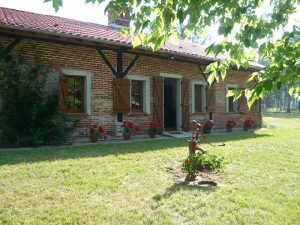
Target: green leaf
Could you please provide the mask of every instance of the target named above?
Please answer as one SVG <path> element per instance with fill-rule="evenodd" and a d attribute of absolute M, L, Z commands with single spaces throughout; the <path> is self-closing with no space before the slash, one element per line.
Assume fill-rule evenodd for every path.
<path fill-rule="evenodd" d="M 265 90 L 270 91 L 272 90 L 273 85 L 273 81 L 269 79 L 265 81 L 262 83 L 262 84 Z"/>
<path fill-rule="evenodd" d="M 209 76 L 207 80 L 207 81 L 211 86 L 212 84 L 216 78 L 217 73 L 215 72 L 217 71 L 213 71 Z"/>
<path fill-rule="evenodd" d="M 290 87 L 289 90 L 289 95 L 292 96 L 293 96 L 294 92 L 295 92 L 295 88 L 294 87 Z"/>
<path fill-rule="evenodd" d="M 63 0 L 44 0 L 44 3 L 51 1 L 52 1 L 52 5 L 55 10 L 56 13 L 59 9 L 59 8 L 63 6 Z"/>
<path fill-rule="evenodd" d="M 129 34 L 129 29 L 125 28 L 122 28 L 122 30 L 121 28 L 119 32 L 120 36 L 125 36 Z"/>
<path fill-rule="evenodd" d="M 230 97 L 235 95 L 235 94 L 234 90 L 228 90 L 226 96 L 226 97 Z"/>

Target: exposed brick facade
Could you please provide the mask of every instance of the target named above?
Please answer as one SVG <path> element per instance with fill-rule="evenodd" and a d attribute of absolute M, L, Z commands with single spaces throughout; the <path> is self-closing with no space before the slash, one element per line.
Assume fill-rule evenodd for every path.
<path fill-rule="evenodd" d="M 91 83 L 92 109 L 91 115 L 70 115 L 70 117 L 75 118 L 79 120 L 78 127 L 75 134 L 76 135 L 85 131 L 89 124 L 96 122 L 103 124 L 108 132 L 112 135 L 115 131 L 115 126 L 116 116 L 113 115 L 112 86 L 114 76 L 95 49 L 70 46 L 41 42 L 22 41 L 12 52 L 13 55 L 22 45 L 26 53 L 25 57 L 29 60 L 33 57 L 34 53 L 32 46 L 34 45 L 36 50 L 45 64 L 51 67 L 53 71 L 47 87 L 55 92 L 58 85 L 58 77 L 61 69 L 73 69 L 90 71 L 92 75 Z M 237 122 L 237 127 L 242 127 L 244 119 L 249 116 L 255 120 L 257 124 L 260 124 L 260 113 L 258 103 L 247 114 L 233 113 L 226 113 L 226 84 L 236 84 L 240 87 L 245 87 L 245 78 L 251 72 L 239 71 L 230 71 L 224 82 L 216 83 L 216 111 L 213 115 L 213 119 L 216 123 L 215 128 L 225 128 L 225 123 L 228 118 L 234 118 Z M 176 74 L 195 80 L 205 80 L 200 74 L 197 66 L 193 64 L 163 59 L 141 56 L 129 73 L 129 75 L 155 76 L 159 76 L 161 73 Z M 124 119 L 134 120 L 138 126 L 146 128 L 152 119 L 153 110 L 152 79 L 150 79 L 150 105 L 151 113 L 147 115 L 145 114 L 138 114 L 126 115 Z M 195 119 L 200 122 L 205 118 L 208 118 L 208 113 L 204 113 L 200 115 L 195 115 L 191 114 L 191 119 Z M 134 56 L 129 55 L 124 55 L 124 68 Z M 111 52 L 105 51 L 108 57 L 115 65 L 116 58 Z M 8 39 L 1 39 L 3 45 L 6 45 L 12 40 Z"/>

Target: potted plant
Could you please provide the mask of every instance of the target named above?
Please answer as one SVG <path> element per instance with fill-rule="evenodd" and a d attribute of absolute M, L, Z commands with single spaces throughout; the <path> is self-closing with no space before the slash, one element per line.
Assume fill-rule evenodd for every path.
<path fill-rule="evenodd" d="M 226 123 L 226 126 L 227 132 L 232 132 L 233 127 L 236 126 L 236 123 L 234 119 L 228 119 Z"/>
<path fill-rule="evenodd" d="M 125 119 L 122 123 L 121 127 L 123 127 L 123 139 L 126 140 L 130 140 L 132 135 L 134 135 L 141 130 L 136 126 L 133 123 L 133 122 L 126 120 Z"/>
<path fill-rule="evenodd" d="M 213 120 L 205 120 L 203 124 L 203 129 L 202 129 L 204 134 L 210 134 L 213 126 L 214 126 Z"/>
<path fill-rule="evenodd" d="M 102 139 L 104 135 L 104 127 L 102 125 L 96 124 L 94 124 L 90 126 L 88 130 L 89 134 L 89 139 L 90 137 L 91 142 L 95 143 L 96 142 L 100 139 Z"/>
<path fill-rule="evenodd" d="M 151 138 L 155 138 L 156 137 L 156 133 L 157 134 L 161 131 L 161 127 L 159 123 L 154 121 L 150 122 L 150 123 L 148 132 Z"/>
<path fill-rule="evenodd" d="M 248 131 L 248 129 L 253 127 L 254 125 L 254 121 L 249 117 L 245 119 L 244 124 L 244 131 Z"/>

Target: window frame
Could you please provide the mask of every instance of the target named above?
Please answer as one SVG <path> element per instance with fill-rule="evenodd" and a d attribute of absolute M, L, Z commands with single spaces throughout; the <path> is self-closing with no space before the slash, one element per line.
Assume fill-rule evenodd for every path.
<path fill-rule="evenodd" d="M 84 113 L 85 97 L 84 92 L 85 94 L 85 77 L 83 76 L 65 75 L 67 76 L 67 80 L 70 79 L 78 79 L 82 80 L 81 89 L 81 99 L 82 103 L 81 104 L 81 108 L 79 109 L 66 109 L 65 111 L 68 113 Z M 67 94 L 67 100 L 69 96 Z M 68 82 L 67 85 L 68 87 Z"/>
<path fill-rule="evenodd" d="M 142 95 L 143 109 L 142 111 L 138 111 L 130 109 L 131 113 L 143 113 L 151 115 L 150 114 L 150 77 L 146 75 L 128 75 L 124 78 L 131 80 L 143 81 L 143 91 Z M 130 83 L 130 108 L 131 106 L 131 85 Z"/>
<path fill-rule="evenodd" d="M 60 70 L 60 74 L 58 75 L 63 75 L 69 77 L 82 77 L 84 82 L 83 89 L 83 110 L 80 112 L 75 112 L 71 110 L 64 110 L 63 112 L 67 114 L 84 114 L 91 115 L 92 109 L 92 104 L 91 97 L 92 93 L 91 84 L 91 80 L 93 75 L 90 71 L 84 70 L 68 69 L 64 68 Z"/>
<path fill-rule="evenodd" d="M 231 98 L 232 97 L 225 97 L 226 99 L 226 113 L 239 113 L 239 102 L 237 101 L 232 101 L 233 105 L 234 110 L 235 109 L 234 111 L 230 111 L 229 108 L 229 102 Z M 229 90 L 232 89 L 239 89 L 239 85 L 235 84 L 227 84 L 226 87 L 226 91 L 225 96 L 226 96 Z"/>
<path fill-rule="evenodd" d="M 144 112 L 144 90 L 145 86 L 144 88 L 145 84 L 144 81 L 140 80 L 131 79 L 130 82 L 130 107 L 132 112 Z M 140 82 L 141 88 L 141 107 L 138 109 L 136 109 L 132 108 L 132 81 L 136 82 Z"/>
<path fill-rule="evenodd" d="M 192 80 L 192 110 L 192 114 L 201 114 L 206 113 L 207 103 L 207 83 L 205 81 L 197 80 Z M 201 92 L 201 111 L 196 111 L 196 107 L 195 96 L 196 98 L 195 91 L 195 87 L 196 85 L 200 85 L 203 86 Z"/>

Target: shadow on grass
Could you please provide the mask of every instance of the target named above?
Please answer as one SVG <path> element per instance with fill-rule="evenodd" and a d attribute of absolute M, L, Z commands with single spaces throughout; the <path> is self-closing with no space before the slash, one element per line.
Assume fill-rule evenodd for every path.
<path fill-rule="evenodd" d="M 219 187 L 217 186 L 210 186 L 206 187 L 194 185 L 186 185 L 188 184 L 181 182 L 183 183 L 176 183 L 171 186 L 172 187 L 167 188 L 165 192 L 162 194 L 158 194 L 154 195 L 152 199 L 157 202 L 161 201 L 161 200 L 170 198 L 172 195 L 179 191 L 185 190 L 184 191 L 198 190 L 205 193 L 213 192 Z"/>
<path fill-rule="evenodd" d="M 30 148 L 11 151 L 9 150 L 0 152 L 0 165 L 10 165 L 22 163 L 32 163 L 44 161 L 49 161 L 73 159 L 81 158 L 104 157 L 110 155 L 114 155 L 116 156 L 126 154 L 139 153 L 157 151 L 170 151 L 174 148 L 187 147 L 188 144 L 186 139 L 177 139 L 172 138 L 168 139 L 151 140 L 123 143 L 111 143 L 94 145 L 72 146 L 48 147 L 34 148 Z M 271 135 L 267 134 L 258 134 L 253 131 L 243 132 L 228 134 L 208 135 L 208 140 L 212 143 L 221 143 L 231 141 L 253 138 L 262 138 Z M 202 139 L 200 143 L 204 143 Z"/>

